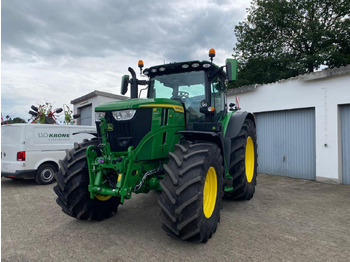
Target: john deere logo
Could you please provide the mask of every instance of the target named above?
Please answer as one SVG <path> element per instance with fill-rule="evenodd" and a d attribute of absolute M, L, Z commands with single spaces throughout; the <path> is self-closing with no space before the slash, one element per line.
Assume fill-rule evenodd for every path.
<path fill-rule="evenodd" d="M 107 131 L 113 131 L 113 124 L 108 124 L 107 127 Z"/>

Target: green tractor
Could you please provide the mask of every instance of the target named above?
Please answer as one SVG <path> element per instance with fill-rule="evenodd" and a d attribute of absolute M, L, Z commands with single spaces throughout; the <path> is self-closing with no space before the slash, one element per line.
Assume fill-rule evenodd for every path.
<path fill-rule="evenodd" d="M 127 75 L 122 78 L 122 94 L 126 93 L 130 84 L 131 99 L 100 105 L 95 108 L 97 131 L 96 137 L 80 144 L 76 143 L 73 149 L 66 152 L 66 156 L 60 163 L 60 168 L 56 175 L 57 184 L 54 188 L 58 204 L 66 214 L 78 219 L 102 220 L 111 216 L 117 211 L 118 206 L 131 197 L 133 193 L 147 193 L 152 190 L 161 191 L 158 200 L 161 210 L 161 219 L 163 227 L 167 234 L 179 239 L 197 242 L 206 242 L 216 230 L 219 221 L 222 198 L 237 200 L 248 200 L 252 198 L 255 190 L 257 172 L 256 133 L 255 120 L 252 114 L 241 111 L 231 103 L 228 109 L 226 98 L 226 83 L 236 79 L 237 60 L 227 58 L 225 66 L 218 67 L 212 61 L 216 51 L 212 49 L 210 54 L 211 61 L 191 61 L 159 65 L 143 70 L 143 63 L 139 62 L 140 71 L 149 80 L 138 80 L 134 70 L 129 67 L 131 78 Z M 146 85 L 147 98 L 139 98 L 138 85 Z"/>

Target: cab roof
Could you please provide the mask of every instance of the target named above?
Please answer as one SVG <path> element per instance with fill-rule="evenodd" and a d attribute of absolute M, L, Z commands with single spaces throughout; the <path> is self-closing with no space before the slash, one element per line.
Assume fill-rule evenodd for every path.
<path fill-rule="evenodd" d="M 178 73 L 196 71 L 213 71 L 218 70 L 221 68 L 215 64 L 205 60 L 201 61 L 196 60 L 194 61 L 189 61 L 172 63 L 160 65 L 153 66 L 149 68 L 147 68 L 143 70 L 143 74 L 148 76 L 151 77 L 158 75 L 162 75 Z M 220 72 L 226 76 L 226 72 L 222 71 Z"/>

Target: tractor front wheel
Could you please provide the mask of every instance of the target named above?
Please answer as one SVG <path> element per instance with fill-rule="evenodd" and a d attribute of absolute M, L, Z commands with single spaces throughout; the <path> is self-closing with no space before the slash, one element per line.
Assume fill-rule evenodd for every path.
<path fill-rule="evenodd" d="M 223 177 L 224 173 L 223 164 L 223 159 L 219 148 L 216 144 L 208 143 L 186 143 L 176 145 L 174 152 L 169 153 L 169 161 L 167 165 L 164 165 L 165 175 L 164 179 L 160 183 L 163 190 L 158 199 L 161 209 L 161 218 L 163 225 L 163 229 L 171 236 L 185 240 L 196 242 L 207 242 L 208 240 L 216 230 L 220 217 L 220 211 L 223 192 Z"/>
<path fill-rule="evenodd" d="M 56 175 L 57 185 L 53 188 L 58 197 L 56 201 L 61 208 L 63 212 L 77 219 L 102 220 L 111 216 L 112 214 L 117 212 L 117 208 L 121 200 L 117 197 L 103 196 L 96 195 L 94 199 L 90 199 L 90 194 L 88 190 L 89 180 L 89 175 L 87 162 L 85 153 L 88 146 L 92 145 L 97 146 L 98 142 L 95 138 L 91 140 L 86 140 L 81 144 L 75 143 L 74 148 L 70 151 L 66 150 L 66 157 L 60 161 L 60 168 Z"/>

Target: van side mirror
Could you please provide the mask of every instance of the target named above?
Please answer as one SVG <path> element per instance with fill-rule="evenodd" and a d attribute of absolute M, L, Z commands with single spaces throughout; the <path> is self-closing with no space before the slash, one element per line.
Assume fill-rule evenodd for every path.
<path fill-rule="evenodd" d="M 125 95 L 128 90 L 129 79 L 129 75 L 125 75 L 122 77 L 121 86 L 121 94 L 124 95 Z"/>
<path fill-rule="evenodd" d="M 237 71 L 238 63 L 236 59 L 233 59 L 229 58 L 227 59 L 226 60 L 226 69 L 227 77 L 229 82 L 235 81 L 237 76 Z"/>

